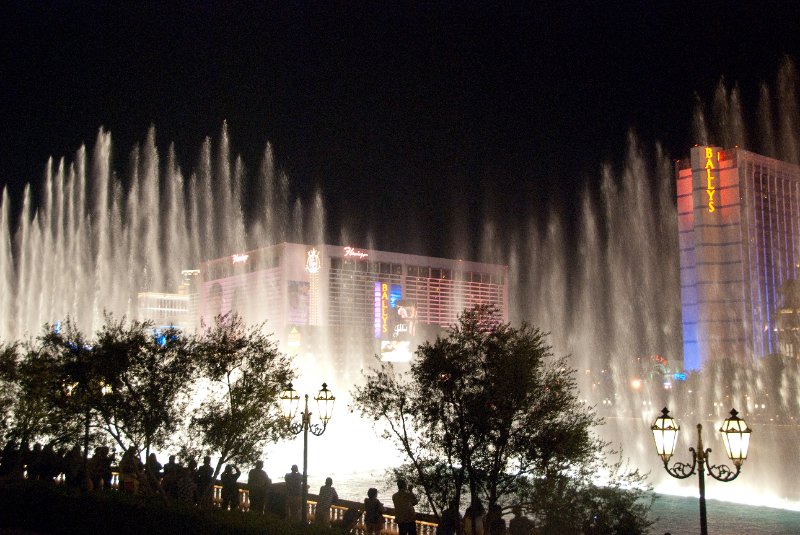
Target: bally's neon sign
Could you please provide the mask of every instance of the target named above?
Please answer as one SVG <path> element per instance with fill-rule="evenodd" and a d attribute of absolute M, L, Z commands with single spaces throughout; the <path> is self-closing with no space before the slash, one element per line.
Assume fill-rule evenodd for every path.
<path fill-rule="evenodd" d="M 713 180 L 712 171 L 715 167 L 713 161 L 713 150 L 709 147 L 705 147 L 705 154 L 706 162 L 705 166 L 707 182 L 707 191 L 708 200 L 707 204 L 709 213 L 712 213 L 716 211 L 714 196 L 716 188 L 714 187 Z"/>
<path fill-rule="evenodd" d="M 386 283 L 381 283 L 381 318 L 382 334 L 387 334 L 389 329 L 388 328 L 388 322 L 389 316 L 388 312 L 389 308 L 389 285 Z"/>

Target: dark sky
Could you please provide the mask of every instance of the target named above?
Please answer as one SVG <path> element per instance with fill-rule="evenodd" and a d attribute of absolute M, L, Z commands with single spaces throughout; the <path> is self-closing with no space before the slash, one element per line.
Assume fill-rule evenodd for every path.
<path fill-rule="evenodd" d="M 217 138 L 223 121 L 227 119 L 233 147 L 255 171 L 266 141 L 272 141 L 279 164 L 290 173 L 294 192 L 305 199 L 316 186 L 323 189 L 333 228 L 344 224 L 358 238 L 370 232 L 382 247 L 403 250 L 401 229 L 432 233 L 431 227 L 473 226 L 491 216 L 510 226 L 514 220 L 564 205 L 564 197 L 587 182 L 596 181 L 601 164 L 623 159 L 627 134 L 632 128 L 648 147 L 658 139 L 674 157 L 683 157 L 691 144 L 693 94 L 708 100 L 721 76 L 754 93 L 762 80 L 772 83 L 784 55 L 800 59 L 800 2 L 637 2 L 627 5 L 605 2 L 424 2 L 68 2 L 1 2 L 0 7 L 0 184 L 8 184 L 16 197 L 23 182 L 38 182 L 48 155 L 71 157 L 83 141 L 91 147 L 101 124 L 113 133 L 116 167 L 124 173 L 125 157 L 153 123 L 162 149 L 174 141 L 184 171 L 194 167 L 203 137 Z"/>

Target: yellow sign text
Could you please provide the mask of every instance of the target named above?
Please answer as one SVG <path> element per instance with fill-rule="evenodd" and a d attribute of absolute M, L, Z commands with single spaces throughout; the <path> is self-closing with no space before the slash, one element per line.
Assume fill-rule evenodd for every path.
<path fill-rule="evenodd" d="M 711 214 L 716 211 L 714 196 L 716 189 L 713 183 L 714 178 L 712 175 L 712 171 L 715 167 L 712 160 L 713 156 L 713 150 L 708 146 L 705 150 L 706 165 L 705 166 L 707 182 L 708 210 Z"/>

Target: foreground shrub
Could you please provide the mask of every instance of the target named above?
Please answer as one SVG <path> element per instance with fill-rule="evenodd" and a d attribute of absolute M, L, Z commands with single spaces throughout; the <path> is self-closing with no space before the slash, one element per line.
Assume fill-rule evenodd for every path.
<path fill-rule="evenodd" d="M 0 527 L 44 533 L 67 534 L 78 534 L 110 532 L 119 535 L 148 533 L 173 535 L 187 533 L 197 534 L 248 535 L 316 535 L 324 532 L 313 526 L 302 528 L 271 515 L 257 516 L 239 512 L 215 510 L 201 510 L 194 507 L 176 505 L 166 506 L 159 497 L 132 496 L 115 492 L 82 493 L 70 489 L 37 482 L 6 482 L 0 484 Z"/>

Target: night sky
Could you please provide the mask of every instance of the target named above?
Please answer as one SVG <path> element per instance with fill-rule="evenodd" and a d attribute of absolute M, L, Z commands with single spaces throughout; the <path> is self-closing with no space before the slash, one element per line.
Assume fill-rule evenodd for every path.
<path fill-rule="evenodd" d="M 370 235 L 378 247 L 406 252 L 447 253 L 435 243 L 461 228 L 473 230 L 491 218 L 504 229 L 556 209 L 570 216 L 569 198 L 585 184 L 596 185 L 602 164 L 620 165 L 632 130 L 647 148 L 660 141 L 672 157 L 684 157 L 693 143 L 691 128 L 695 94 L 707 102 L 721 78 L 741 86 L 747 106 L 762 80 L 773 85 L 779 64 L 787 56 L 800 61 L 800 2 L 640 2 L 608 8 L 607 2 L 476 3 L 472 2 L 2 2 L 0 21 L 0 179 L 18 200 L 23 182 L 39 182 L 48 155 L 71 158 L 82 142 L 91 147 L 101 124 L 113 134 L 115 168 L 125 176 L 127 154 L 154 124 L 162 151 L 174 141 L 183 171 L 194 168 L 203 138 L 218 139 L 223 120 L 228 122 L 232 148 L 243 157 L 249 171 L 257 170 L 266 141 L 272 142 L 278 164 L 291 176 L 293 194 L 307 200 L 316 187 L 324 191 L 331 229 L 345 228 L 360 246 Z M 408 234 L 426 234 L 420 250 L 408 250 Z M 332 230 L 331 241 L 339 242 L 339 230 Z"/>

